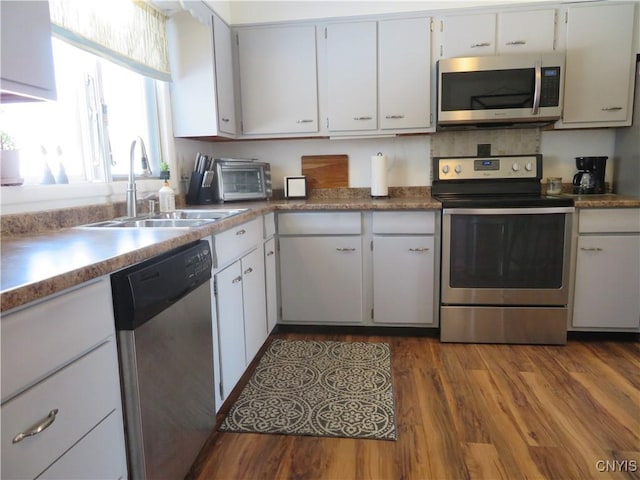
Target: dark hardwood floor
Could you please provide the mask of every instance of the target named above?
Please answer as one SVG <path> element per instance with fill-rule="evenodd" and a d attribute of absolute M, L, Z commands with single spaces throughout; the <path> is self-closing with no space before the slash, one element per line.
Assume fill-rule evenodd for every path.
<path fill-rule="evenodd" d="M 640 345 L 636 342 L 590 341 L 569 341 L 566 346 L 525 346 L 440 343 L 436 338 L 419 337 L 300 334 L 277 334 L 281 338 L 387 342 L 391 345 L 398 433 L 398 441 L 383 441 L 214 432 L 194 467 L 192 478 L 205 479 L 535 479 L 640 479 Z"/>

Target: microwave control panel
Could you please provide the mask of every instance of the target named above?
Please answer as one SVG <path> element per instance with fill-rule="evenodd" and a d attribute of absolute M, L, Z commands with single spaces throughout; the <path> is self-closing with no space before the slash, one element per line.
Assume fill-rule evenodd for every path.
<path fill-rule="evenodd" d="M 433 158 L 434 171 L 433 179 L 442 181 L 477 180 L 481 179 L 492 180 L 517 178 L 522 179 L 533 179 L 541 177 L 541 158 L 536 155 L 524 156 L 484 157 L 461 157 Z"/>
<path fill-rule="evenodd" d="M 541 84 L 540 107 L 555 107 L 559 105 L 560 87 L 560 67 L 556 66 L 557 67 L 541 67 Z"/>

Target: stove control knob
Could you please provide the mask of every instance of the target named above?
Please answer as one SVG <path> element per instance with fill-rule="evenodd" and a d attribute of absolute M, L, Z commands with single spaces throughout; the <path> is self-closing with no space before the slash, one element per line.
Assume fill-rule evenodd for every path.
<path fill-rule="evenodd" d="M 525 170 L 528 171 L 532 171 L 533 167 L 533 166 L 531 162 L 527 162 L 525 165 Z"/>
<path fill-rule="evenodd" d="M 449 169 L 450 170 L 448 165 L 444 165 L 442 168 L 442 172 L 445 174 L 449 173 Z"/>
<path fill-rule="evenodd" d="M 455 170 L 455 171 L 457 174 L 461 173 L 462 169 L 461 165 L 456 165 Z"/>
<path fill-rule="evenodd" d="M 520 170 L 520 164 L 517 163 L 517 162 L 512 164 L 512 169 L 515 173 L 516 172 Z"/>

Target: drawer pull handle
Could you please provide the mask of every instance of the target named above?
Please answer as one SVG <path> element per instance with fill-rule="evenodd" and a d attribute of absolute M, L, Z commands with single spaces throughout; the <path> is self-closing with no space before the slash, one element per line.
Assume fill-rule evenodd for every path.
<path fill-rule="evenodd" d="M 525 45 L 526 43 L 526 41 L 524 40 L 514 40 L 516 41 L 512 41 L 506 42 L 506 45 L 510 45 L 508 46 L 515 45 Z"/>
<path fill-rule="evenodd" d="M 239 235 L 244 235 L 246 232 L 246 230 L 244 229 L 242 229 L 238 231 L 237 230 L 236 235 L 241 236 Z"/>
<path fill-rule="evenodd" d="M 622 110 L 623 107 L 613 106 L 611 107 L 605 107 L 600 110 L 604 111 L 617 111 Z"/>
<path fill-rule="evenodd" d="M 404 115 L 386 115 L 385 119 L 403 119 L 404 117 Z"/>
<path fill-rule="evenodd" d="M 222 121 L 226 123 L 228 123 L 230 121 L 229 118 L 223 118 L 225 117 L 221 118 Z"/>
<path fill-rule="evenodd" d="M 487 47 L 491 45 L 491 43 L 489 42 L 479 42 L 481 43 L 476 43 L 471 45 L 470 47 L 472 48 L 481 47 Z"/>
<path fill-rule="evenodd" d="M 247 268 L 244 272 L 244 274 L 248 274 L 252 272 L 253 272 L 253 271 L 252 267 Z"/>
<path fill-rule="evenodd" d="M 361 117 L 354 117 L 354 120 L 359 121 L 372 120 L 372 117 L 370 116 L 363 116 Z"/>
<path fill-rule="evenodd" d="M 582 252 L 583 251 L 598 252 L 603 251 L 603 249 L 599 247 L 581 247 Z"/>
<path fill-rule="evenodd" d="M 311 119 L 300 119 L 295 121 L 297 122 L 295 123 L 300 124 L 307 123 L 311 123 L 314 121 Z"/>
<path fill-rule="evenodd" d="M 427 247 L 419 247 L 417 248 L 409 248 L 409 251 L 412 252 L 425 252 L 431 250 Z"/>
<path fill-rule="evenodd" d="M 56 418 L 56 416 L 59 410 L 57 408 L 50 411 L 46 418 L 29 428 L 29 430 L 18 434 L 13 438 L 12 443 L 15 444 L 20 442 L 26 438 L 31 436 L 35 436 L 45 430 L 52 425 Z"/>
<path fill-rule="evenodd" d="M 270 251 L 265 255 L 270 256 L 274 255 L 274 251 Z"/>
<path fill-rule="evenodd" d="M 232 280 L 232 282 L 233 284 L 238 283 L 242 281 L 242 276 L 238 276 Z"/>
<path fill-rule="evenodd" d="M 356 248 L 343 248 L 339 247 L 335 250 L 342 252 L 352 252 L 356 250 Z"/>

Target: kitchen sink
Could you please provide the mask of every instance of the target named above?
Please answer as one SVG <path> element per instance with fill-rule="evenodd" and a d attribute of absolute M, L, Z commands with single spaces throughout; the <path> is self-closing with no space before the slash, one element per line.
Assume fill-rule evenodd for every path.
<path fill-rule="evenodd" d="M 207 210 L 195 209 L 184 209 L 132 218 L 121 218 L 83 225 L 76 228 L 188 228 L 192 228 L 204 226 L 241 213 L 249 210 L 245 208 L 239 209 L 211 209 Z"/>

